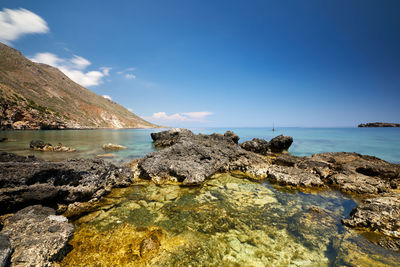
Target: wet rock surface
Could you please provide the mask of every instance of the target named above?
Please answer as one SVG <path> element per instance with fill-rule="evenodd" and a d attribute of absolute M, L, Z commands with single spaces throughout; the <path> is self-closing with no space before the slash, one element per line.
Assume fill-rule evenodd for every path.
<path fill-rule="evenodd" d="M 60 143 L 54 146 L 53 145 L 49 143 L 45 143 L 44 141 L 40 140 L 32 140 L 30 143 L 30 147 L 31 149 L 36 151 L 51 152 L 73 152 L 77 151 L 73 148 L 68 147 L 64 146 Z"/>
<path fill-rule="evenodd" d="M 65 217 L 56 215 L 53 209 L 38 205 L 27 207 L 19 211 L 5 221 L 2 233 L 9 237 L 13 251 L 11 258 L 11 262 L 12 266 L 50 266 L 53 261 L 61 260 L 69 250 L 68 241 L 72 238 L 74 229 L 73 225 L 68 223 L 68 221 Z"/>
<path fill-rule="evenodd" d="M 128 186 L 132 182 L 133 178 L 129 168 L 116 166 L 99 159 L 94 160 L 82 159 L 75 159 L 59 162 L 48 162 L 36 159 L 35 157 L 23 157 L 8 153 L 0 153 L 0 214 L 17 210 L 26 206 L 36 204 L 41 204 L 54 207 L 59 203 L 67 204 L 79 201 L 80 202 L 99 199 L 102 196 L 110 192 L 112 187 Z"/>
<path fill-rule="evenodd" d="M 121 265 L 144 266 L 310 266 L 396 266 L 400 256 L 394 252 L 382 252 L 383 248 L 370 243 L 358 234 L 343 227 L 340 222 L 356 204 L 348 197 L 329 189 L 317 194 L 305 194 L 295 190 L 287 191 L 287 187 L 282 187 L 248 180 L 228 174 L 216 174 L 204 182 L 201 187 L 180 187 L 177 183 L 159 185 L 146 181 L 137 181 L 132 187 L 116 189 L 104 199 L 103 207 L 75 221 L 77 232 L 71 243 L 74 248 L 61 263 L 62 266 Z"/>
<path fill-rule="evenodd" d="M 10 262 L 10 258 L 12 251 L 11 244 L 8 236 L 0 232 L 0 267 L 2 267 L 9 266 Z"/>
<path fill-rule="evenodd" d="M 121 145 L 109 143 L 107 144 L 105 144 L 101 147 L 105 150 L 122 150 L 128 148 L 126 147 Z"/>
<path fill-rule="evenodd" d="M 400 197 L 397 195 L 390 195 L 388 196 L 381 196 L 373 198 L 365 199 L 352 211 L 349 219 L 343 220 L 344 224 L 351 227 L 368 229 L 372 231 L 377 231 L 389 236 L 396 238 L 400 238 Z"/>

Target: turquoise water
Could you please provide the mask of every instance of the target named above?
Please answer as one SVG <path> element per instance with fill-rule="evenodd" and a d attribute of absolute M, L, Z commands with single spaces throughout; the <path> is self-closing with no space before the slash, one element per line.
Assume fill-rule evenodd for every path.
<path fill-rule="evenodd" d="M 34 154 L 35 156 L 49 160 L 61 160 L 72 157 L 83 157 L 87 158 L 107 153 L 101 148 L 104 143 L 113 143 L 125 146 L 129 149 L 116 152 L 111 152 L 114 156 L 106 159 L 117 163 L 126 162 L 135 158 L 139 158 L 155 150 L 150 136 L 151 132 L 160 131 L 165 129 L 126 129 L 122 130 L 86 130 L 42 131 L 0 131 L 0 138 L 9 138 L 8 142 L 0 143 L 0 151 L 6 151 L 24 155 Z M 373 155 L 393 163 L 400 163 L 400 128 L 278 128 L 273 133 L 270 128 L 196 128 L 191 130 L 197 133 L 223 133 L 227 130 L 232 130 L 240 136 L 240 142 L 246 141 L 256 137 L 268 140 L 280 134 L 288 135 L 294 137 L 294 142 L 289 150 L 292 154 L 300 156 L 309 156 L 315 153 L 330 152 L 338 152 L 342 151 Z M 78 149 L 73 153 L 64 153 L 34 152 L 29 149 L 29 141 L 39 139 L 55 145 L 60 142 L 64 145 Z"/>

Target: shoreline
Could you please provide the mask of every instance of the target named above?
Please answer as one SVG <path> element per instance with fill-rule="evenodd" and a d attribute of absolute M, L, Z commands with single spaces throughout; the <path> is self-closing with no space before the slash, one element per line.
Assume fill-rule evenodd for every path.
<path fill-rule="evenodd" d="M 395 216 L 400 210 L 400 194 L 395 190 L 400 184 L 400 166 L 388 163 L 376 157 L 345 152 L 316 154 L 310 157 L 298 157 L 285 153 L 293 141 L 289 137 L 279 136 L 268 142 L 257 138 L 238 144 L 239 137 L 234 132 L 226 132 L 225 134 L 195 135 L 189 130 L 173 129 L 151 134 L 154 145 L 160 149 L 122 166 L 116 166 L 99 159 L 77 159 L 60 162 L 49 162 L 30 157 L 15 156 L 2 152 L 0 164 L 7 167 L 0 172 L 0 181 L 2 181 L 3 207 L 10 207 L 0 213 L 6 214 L 34 204 L 48 205 L 53 200 L 57 200 L 51 205 L 56 211 L 47 214 L 58 214 L 75 219 L 94 210 L 98 202 L 115 187 L 128 187 L 143 179 L 158 185 L 174 183 L 180 186 L 201 186 L 211 177 L 219 173 L 231 173 L 250 180 L 263 181 L 289 188 L 323 191 L 330 188 L 357 198 L 358 206 L 349 214 L 349 218 L 342 220 L 342 225 L 367 231 L 374 229 L 384 236 L 389 237 L 381 247 L 400 249 L 400 233 L 396 234 L 396 226 L 382 217 L 381 211 L 374 213 L 369 211 L 372 205 L 388 211 Z M 27 190 L 34 190 L 35 194 L 41 192 L 43 199 L 34 201 L 27 199 L 26 205 L 15 198 Z M 79 198 L 80 193 L 69 185 L 83 182 L 90 177 L 91 183 L 84 182 L 91 197 Z M 114 177 L 99 188 L 95 185 L 103 175 L 100 173 L 108 173 L 106 177 Z M 71 196 L 60 201 L 56 193 L 67 190 Z M 73 229 L 59 245 L 63 248 L 72 237 Z M 61 183 L 56 181 L 66 176 L 76 177 L 72 180 L 66 180 Z M 18 175 L 8 181 L 11 173 L 18 169 Z M 373 224 L 376 219 L 385 223 L 377 225 Z M 56 177 L 49 169 L 58 169 Z M 9 199 L 4 199 L 4 192 L 8 192 Z M 6 217 L 5 226 L 12 224 Z M 88 174 L 80 174 L 84 169 L 88 169 Z M 41 178 L 36 176 L 38 172 L 43 173 Z M 62 229 L 68 228 L 68 222 L 66 222 Z M 54 193 L 48 196 L 48 190 Z M 77 171 L 70 173 L 69 169 Z M 37 210 L 43 209 L 37 206 Z"/>

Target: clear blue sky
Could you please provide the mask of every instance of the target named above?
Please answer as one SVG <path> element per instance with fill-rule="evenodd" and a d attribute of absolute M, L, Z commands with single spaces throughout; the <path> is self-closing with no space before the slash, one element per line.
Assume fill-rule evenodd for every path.
<path fill-rule="evenodd" d="M 23 34 L 8 43 L 22 52 L 26 57 L 34 58 L 39 53 L 51 53 L 57 57 L 57 64 L 80 71 L 85 76 L 90 70 L 101 74 L 88 88 L 101 95 L 108 95 L 115 101 L 130 109 L 135 113 L 154 122 L 176 126 L 219 126 L 223 127 L 270 126 L 274 122 L 276 126 L 355 126 L 359 123 L 375 121 L 400 122 L 400 0 L 370 1 L 366 0 L 324 1 L 231 1 L 147 1 L 34 1 L 2 0 L 0 6 L 2 10 L 23 8 L 41 17 L 49 29 L 40 33 Z M 92 64 L 73 65 L 69 60 L 75 56 L 82 57 Z M 103 68 L 111 68 L 107 76 Z"/>

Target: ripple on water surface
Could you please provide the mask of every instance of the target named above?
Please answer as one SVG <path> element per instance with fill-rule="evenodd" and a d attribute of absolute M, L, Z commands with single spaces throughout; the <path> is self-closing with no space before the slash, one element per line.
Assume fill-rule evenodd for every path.
<path fill-rule="evenodd" d="M 352 230 L 348 230 L 340 225 L 340 219 L 347 216 L 356 203 L 334 191 L 325 191 L 317 193 L 303 193 L 271 186 L 267 183 L 258 183 L 227 174 L 218 174 L 198 188 L 187 188 L 172 184 L 160 186 L 145 182 L 137 184 L 129 188 L 115 190 L 102 201 L 99 209 L 75 221 L 76 232 L 71 242 L 73 249 L 60 264 L 64 266 L 204 266 L 338 266 L 342 265 L 365 266 L 394 266 L 400 261 L 400 255 L 377 247 Z"/>

